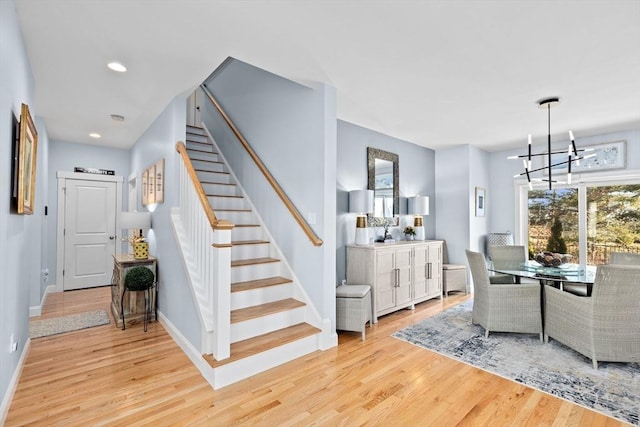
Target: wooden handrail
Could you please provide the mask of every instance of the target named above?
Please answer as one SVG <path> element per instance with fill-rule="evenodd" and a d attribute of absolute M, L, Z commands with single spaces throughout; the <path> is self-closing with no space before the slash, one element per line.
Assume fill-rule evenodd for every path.
<path fill-rule="evenodd" d="M 323 242 L 309 225 L 292 202 L 247 141 L 240 132 L 205 85 L 203 84 L 201 87 L 208 98 L 221 115 L 236 137 L 252 159 L 261 172 L 285 205 L 296 221 L 301 227 L 311 242 L 316 246 L 321 246 Z"/>
<path fill-rule="evenodd" d="M 201 203 L 212 229 L 229 229 L 233 228 L 233 224 L 231 222 L 224 220 L 218 220 L 210 204 L 207 196 L 197 175 L 190 159 L 185 145 L 181 140 L 176 145 L 176 149 L 180 154 L 195 188 L 195 190 Z"/>

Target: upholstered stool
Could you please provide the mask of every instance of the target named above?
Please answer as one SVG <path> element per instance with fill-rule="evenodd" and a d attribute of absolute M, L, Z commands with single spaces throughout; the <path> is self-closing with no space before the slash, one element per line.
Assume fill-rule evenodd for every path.
<path fill-rule="evenodd" d="M 336 329 L 341 330 L 360 332 L 362 333 L 362 340 L 365 340 L 365 329 L 367 321 L 371 325 L 373 317 L 372 312 L 372 303 L 370 285 L 345 285 L 336 287 Z"/>
<path fill-rule="evenodd" d="M 467 295 L 467 266 L 458 264 L 443 264 L 443 293 L 446 295 L 453 291 L 464 291 Z"/>

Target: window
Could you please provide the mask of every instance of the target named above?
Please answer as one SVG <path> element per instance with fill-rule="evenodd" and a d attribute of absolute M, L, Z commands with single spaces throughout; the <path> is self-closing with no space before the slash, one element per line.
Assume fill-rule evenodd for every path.
<path fill-rule="evenodd" d="M 596 265 L 609 263 L 610 252 L 640 252 L 640 178 L 637 173 L 630 173 L 626 176 L 613 178 L 609 177 L 591 178 L 573 186 L 559 186 L 551 190 L 529 190 L 527 183 L 516 186 L 519 193 L 518 214 L 519 222 L 516 233 L 516 241 L 527 244 L 530 257 L 541 251 L 548 251 L 571 254 L 575 263 Z"/>

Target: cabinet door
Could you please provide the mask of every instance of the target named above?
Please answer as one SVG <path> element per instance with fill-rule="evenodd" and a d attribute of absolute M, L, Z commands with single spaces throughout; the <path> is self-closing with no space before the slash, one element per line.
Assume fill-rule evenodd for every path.
<path fill-rule="evenodd" d="M 438 296 L 442 294 L 442 279 L 441 275 L 442 267 L 442 247 L 441 243 L 434 243 L 429 246 L 429 256 L 428 260 L 429 266 L 429 278 L 427 281 L 427 291 L 429 295 Z"/>
<path fill-rule="evenodd" d="M 396 305 L 403 304 L 409 302 L 413 299 L 412 284 L 412 249 L 409 248 L 396 249 L 395 263 L 395 267 L 398 271 L 397 275 L 398 281 L 396 284 Z"/>
<path fill-rule="evenodd" d="M 429 254 L 429 245 L 423 245 L 415 247 L 414 252 L 413 279 L 414 298 L 419 299 L 427 296 L 428 292 L 427 285 Z"/>
<path fill-rule="evenodd" d="M 376 311 L 378 312 L 395 306 L 396 282 L 395 259 L 395 251 L 391 250 L 381 250 L 376 252 L 376 276 L 375 280 L 376 294 Z"/>

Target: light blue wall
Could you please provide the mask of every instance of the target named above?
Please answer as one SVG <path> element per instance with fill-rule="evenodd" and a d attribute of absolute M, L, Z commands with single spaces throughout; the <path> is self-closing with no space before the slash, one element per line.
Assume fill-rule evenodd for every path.
<path fill-rule="evenodd" d="M 367 146 L 398 154 L 399 159 L 400 226 L 389 228 L 395 239 L 401 239 L 402 227 L 414 221 L 407 214 L 407 198 L 417 195 L 430 196 L 430 214 L 424 217 L 425 234 L 428 240 L 436 237 L 438 231 L 434 228 L 439 210 L 435 202 L 435 154 L 432 150 L 370 130 L 344 121 L 338 120 L 338 147 L 336 193 L 337 203 L 336 245 L 337 275 L 338 283 L 346 277 L 346 246 L 355 242 L 355 214 L 348 213 L 348 195 L 349 191 L 367 188 L 368 173 L 367 164 Z M 382 229 L 370 228 L 370 237 L 383 234 Z"/>
<path fill-rule="evenodd" d="M 13 0 L 2 0 L 0 4 L 0 266 L 0 282 L 2 289 L 0 300 L 0 404 L 0 424 L 8 404 L 8 392 L 28 338 L 28 322 L 30 293 L 39 294 L 41 259 L 42 222 L 44 201 L 42 197 L 42 180 L 39 176 L 43 167 L 43 157 L 38 153 L 36 171 L 35 207 L 33 215 L 18 215 L 12 212 L 11 203 L 12 170 L 13 118 L 19 119 L 22 103 L 29 105 L 32 117 L 38 123 L 37 116 L 38 112 L 34 95 L 34 81 L 18 21 Z M 9 352 L 10 337 L 13 333 L 19 349 L 15 352 Z M 46 137 L 42 143 L 46 147 Z M 44 133 L 42 129 L 38 128 L 39 133 Z"/>
<path fill-rule="evenodd" d="M 212 133 L 223 154 L 297 277 L 323 318 L 333 320 L 335 311 L 335 197 L 327 197 L 334 194 L 335 178 L 336 141 L 335 90 L 328 86 L 311 87 L 298 84 L 245 63 L 229 58 L 206 82 L 227 113 L 305 219 L 315 214 L 316 222 L 310 225 L 324 243 L 319 248 L 313 245 L 257 168 L 207 101 L 203 113 L 203 121 Z"/>
<path fill-rule="evenodd" d="M 115 175 L 124 176 L 122 205 L 123 209 L 127 207 L 126 184 L 126 179 L 129 174 L 129 150 L 117 149 L 106 147 L 52 140 L 50 144 L 47 182 L 48 200 L 48 214 L 46 218 L 47 228 L 47 254 L 45 268 L 49 269 L 49 285 L 55 285 L 57 256 L 57 211 L 58 207 L 57 182 L 57 172 L 73 172 L 76 166 L 100 169 L 114 170 Z"/>
<path fill-rule="evenodd" d="M 137 189 L 141 188 L 141 173 L 160 159 L 165 159 L 165 182 L 164 203 L 143 207 L 141 203 L 141 194 L 138 193 L 136 210 L 140 211 L 151 210 L 152 229 L 147 235 L 150 245 L 150 255 L 157 257 L 158 295 L 158 308 L 191 344 L 200 349 L 201 329 L 200 322 L 176 241 L 174 236 L 170 218 L 171 207 L 179 206 L 179 176 L 178 167 L 179 155 L 175 148 L 177 141 L 185 141 L 186 131 L 186 99 L 178 96 L 163 111 L 131 149 L 130 173 L 136 173 Z"/>
<path fill-rule="evenodd" d="M 474 197 L 470 189 L 471 175 L 469 167 L 470 157 L 469 146 L 465 145 L 442 149 L 436 151 L 436 197 L 435 202 L 438 208 L 438 215 L 436 219 L 437 237 L 446 241 L 448 258 L 449 263 L 466 264 L 465 249 L 469 248 L 471 225 L 470 218 Z"/>

